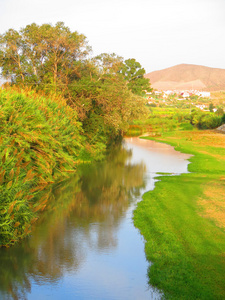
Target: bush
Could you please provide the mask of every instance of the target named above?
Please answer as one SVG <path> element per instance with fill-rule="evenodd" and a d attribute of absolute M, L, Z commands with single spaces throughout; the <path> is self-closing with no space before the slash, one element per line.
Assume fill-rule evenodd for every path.
<path fill-rule="evenodd" d="M 193 126 L 189 123 L 183 123 L 180 125 L 180 129 L 183 130 L 189 130 L 187 131 L 192 130 L 193 130 Z"/>
<path fill-rule="evenodd" d="M 50 184 L 62 177 L 68 176 L 68 172 L 74 171 L 76 165 L 86 151 L 84 145 L 85 140 L 82 136 L 82 130 L 81 125 L 77 120 L 76 112 L 72 108 L 68 107 L 63 99 L 55 97 L 47 98 L 31 92 L 10 90 L 0 90 L 0 105 L 1 109 L 0 120 L 0 232 L 0 246 L 7 246 L 14 243 L 28 234 L 31 229 L 31 225 L 37 218 L 37 212 L 44 209 L 48 198 L 47 194 L 43 198 L 39 199 L 40 192 Z"/>
<path fill-rule="evenodd" d="M 221 119 L 222 124 L 224 124 L 225 122 L 225 115 L 224 113 Z"/>
<path fill-rule="evenodd" d="M 222 119 L 221 117 L 216 115 L 213 113 L 197 111 L 193 111 L 191 117 L 191 124 L 196 126 L 197 128 L 202 129 L 213 129 L 219 127 L 222 123 Z"/>

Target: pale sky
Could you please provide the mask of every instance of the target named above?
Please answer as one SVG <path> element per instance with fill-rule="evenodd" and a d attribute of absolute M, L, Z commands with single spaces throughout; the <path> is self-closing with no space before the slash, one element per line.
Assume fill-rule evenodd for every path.
<path fill-rule="evenodd" d="M 84 34 L 93 50 L 93 55 L 104 53 L 115 53 L 127 59 L 134 58 L 141 63 L 147 73 L 183 63 L 202 65 L 225 69 L 225 0 L 59 0 L 0 0 L 0 33 L 2 34 L 10 28 L 18 29 L 34 22 L 40 25 L 44 23 L 50 23 L 54 25 L 58 21 L 63 21 L 71 30 Z"/>

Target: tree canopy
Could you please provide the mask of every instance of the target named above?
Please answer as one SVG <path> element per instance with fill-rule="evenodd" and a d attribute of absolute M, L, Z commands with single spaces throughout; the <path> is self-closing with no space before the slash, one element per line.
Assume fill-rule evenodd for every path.
<path fill-rule="evenodd" d="M 77 32 L 73 32 L 62 22 L 58 22 L 55 26 L 48 24 L 38 25 L 34 23 L 23 28 L 18 31 L 10 29 L 0 36 L 0 64 L 2 75 L 9 80 L 13 85 L 28 86 L 36 90 L 42 90 L 46 93 L 54 93 L 59 94 L 65 98 L 68 104 L 76 110 L 79 118 L 83 125 L 84 131 L 94 142 L 106 140 L 110 137 L 114 137 L 121 134 L 127 127 L 130 119 L 140 113 L 143 115 L 145 108 L 143 98 L 139 97 L 144 95 L 145 91 L 151 90 L 149 80 L 143 77 L 145 71 L 135 59 L 131 59 L 125 60 L 121 57 L 115 54 L 110 54 L 104 53 L 90 59 L 91 48 L 88 44 L 86 36 Z"/>
<path fill-rule="evenodd" d="M 148 78 L 144 78 L 145 70 L 146 69 L 142 68 L 141 64 L 138 62 L 137 62 L 134 58 L 125 60 L 124 64 L 122 65 L 121 72 L 123 75 L 125 80 L 128 81 L 128 87 L 133 93 L 141 96 L 145 95 L 146 91 L 150 92 L 152 90 L 150 86 L 150 83 Z"/>
<path fill-rule="evenodd" d="M 140 96 L 150 87 L 149 83 L 143 78 L 144 70 L 134 59 L 125 61 L 120 55 L 103 53 L 91 58 L 91 48 L 88 44 L 86 36 L 77 32 L 73 32 L 61 22 L 54 25 L 48 24 L 38 25 L 34 23 L 18 30 L 10 29 L 0 36 L 0 72 L 8 81 L 0 92 L 1 113 L 0 118 L 0 140 L 2 141 L 0 149 L 0 207 L 2 211 L 0 218 L 0 245 L 9 245 L 24 237 L 30 232 L 31 224 L 37 219 L 38 211 L 45 209 L 47 198 L 40 197 L 38 201 L 36 197 L 49 184 L 75 170 L 78 162 L 103 159 L 107 146 L 121 138 L 128 127 L 133 118 L 144 117 L 147 112 L 144 98 Z"/>
<path fill-rule="evenodd" d="M 55 87 L 70 83 L 68 82 L 81 77 L 80 71 L 81 65 L 81 61 L 86 57 L 90 50 L 85 36 L 76 32 L 71 32 L 69 28 L 65 26 L 63 22 L 59 22 L 54 26 L 48 24 L 44 24 L 40 26 L 34 23 L 25 27 L 18 32 L 16 30 L 10 29 L 0 37 L 0 60 L 2 68 L 2 74 L 14 83 L 32 84 L 34 85 L 38 84 L 40 85 L 47 84 Z"/>

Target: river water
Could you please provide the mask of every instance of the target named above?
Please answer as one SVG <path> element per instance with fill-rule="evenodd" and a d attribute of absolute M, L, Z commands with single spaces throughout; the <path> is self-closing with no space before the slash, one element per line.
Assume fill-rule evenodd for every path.
<path fill-rule="evenodd" d="M 176 151 L 171 146 L 137 138 L 126 138 L 123 147 L 117 148 L 109 155 L 106 162 L 80 166 L 77 173 L 63 183 L 59 184 L 51 190 L 51 199 L 46 210 L 33 230 L 32 235 L 21 243 L 8 249 L 0 249 L 0 299 L 40 299 L 117 300 L 131 300 L 160 299 L 161 294 L 148 285 L 147 271 L 149 264 L 146 260 L 144 250 L 144 241 L 138 230 L 133 226 L 132 213 L 143 193 L 154 188 L 156 173 L 159 172 L 177 174 L 186 173 L 189 156 Z"/>

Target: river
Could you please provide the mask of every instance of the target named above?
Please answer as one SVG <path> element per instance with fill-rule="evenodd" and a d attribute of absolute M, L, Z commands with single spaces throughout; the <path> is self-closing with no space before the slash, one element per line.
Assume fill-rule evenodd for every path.
<path fill-rule="evenodd" d="M 77 173 L 64 182 L 55 186 L 51 191 L 51 197 L 46 210 L 42 214 L 33 231 L 31 236 L 20 243 L 8 249 L 0 249 L 0 299 L 48 299 L 129 300 L 160 299 L 161 295 L 157 290 L 148 285 L 147 270 L 150 264 L 146 260 L 144 250 L 144 239 L 133 225 L 132 214 L 137 202 L 141 200 L 143 193 L 154 188 L 157 172 L 176 174 L 186 173 L 189 156 L 176 151 L 171 146 L 147 140 L 136 138 L 126 138 L 122 147 L 116 149 L 108 156 L 106 161 L 89 165 L 85 164 L 79 167 Z"/>

